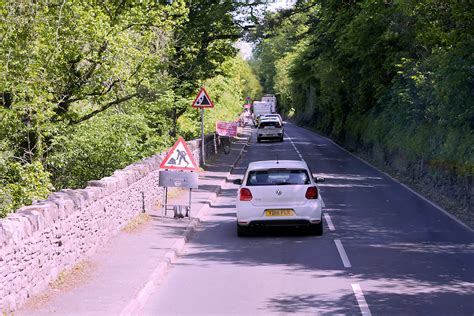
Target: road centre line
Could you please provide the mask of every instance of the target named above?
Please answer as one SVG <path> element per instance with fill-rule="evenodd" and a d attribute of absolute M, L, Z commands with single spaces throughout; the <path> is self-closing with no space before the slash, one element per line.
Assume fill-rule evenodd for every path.
<path fill-rule="evenodd" d="M 293 142 L 292 138 L 287 134 L 287 136 L 296 152 L 302 161 L 304 160 L 301 154 L 296 146 Z"/>
<path fill-rule="evenodd" d="M 344 248 L 341 241 L 342 240 L 336 239 L 334 241 L 336 245 L 338 251 L 342 260 L 343 264 L 345 268 L 350 268 L 351 266 L 351 264 L 348 258 Z"/>
<path fill-rule="evenodd" d="M 351 284 L 352 288 L 354 293 L 362 315 L 369 316 L 371 315 L 371 313 L 367 303 L 364 296 L 361 288 L 359 284 Z"/>
<path fill-rule="evenodd" d="M 331 218 L 329 214 L 328 213 L 324 213 L 324 217 L 327 224 L 330 230 L 333 231 L 335 230 L 335 226 L 334 226 Z"/>

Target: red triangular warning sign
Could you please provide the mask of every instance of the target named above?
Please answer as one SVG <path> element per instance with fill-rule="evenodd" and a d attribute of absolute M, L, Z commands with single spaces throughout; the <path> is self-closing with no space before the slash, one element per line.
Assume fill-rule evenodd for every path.
<path fill-rule="evenodd" d="M 193 108 L 213 108 L 214 106 L 209 96 L 203 86 L 197 96 L 192 105 Z"/>
<path fill-rule="evenodd" d="M 198 171 L 198 166 L 189 148 L 183 138 L 181 136 L 170 150 L 166 157 L 162 161 L 160 165 L 160 169 L 183 170 Z"/>

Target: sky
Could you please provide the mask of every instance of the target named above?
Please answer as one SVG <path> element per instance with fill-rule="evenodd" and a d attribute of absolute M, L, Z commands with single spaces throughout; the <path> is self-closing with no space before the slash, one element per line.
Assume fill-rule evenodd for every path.
<path fill-rule="evenodd" d="M 251 58 L 252 56 L 252 51 L 253 47 L 252 44 L 244 41 L 239 41 L 236 43 L 236 47 L 239 48 L 241 56 L 245 59 L 247 60 Z M 296 3 L 296 0 L 274 0 L 274 2 L 269 4 L 268 6 L 268 10 L 271 11 L 276 11 L 283 8 L 288 8 L 292 6 L 292 5 Z"/>

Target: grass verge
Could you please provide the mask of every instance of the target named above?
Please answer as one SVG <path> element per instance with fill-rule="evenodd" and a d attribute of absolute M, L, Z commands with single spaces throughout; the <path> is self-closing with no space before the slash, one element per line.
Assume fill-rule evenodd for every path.
<path fill-rule="evenodd" d="M 128 233 L 131 233 L 135 231 L 142 225 L 146 223 L 150 220 L 150 216 L 148 214 L 144 213 L 140 213 L 140 214 L 136 216 L 128 222 L 128 224 L 121 230 Z"/>

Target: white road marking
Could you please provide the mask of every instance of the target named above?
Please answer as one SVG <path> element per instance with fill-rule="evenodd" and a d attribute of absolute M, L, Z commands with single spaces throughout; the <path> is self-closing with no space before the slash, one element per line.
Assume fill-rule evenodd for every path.
<path fill-rule="evenodd" d="M 354 293 L 362 315 L 369 316 L 371 315 L 370 309 L 369 308 L 359 284 L 351 284 Z"/>
<path fill-rule="evenodd" d="M 363 159 L 352 153 L 329 138 L 323 136 L 311 131 L 313 133 L 319 136 L 324 138 L 342 150 L 363 163 L 372 168 L 383 174 L 389 178 L 396 183 L 400 185 L 409 191 L 425 201 L 438 210 L 450 218 L 455 221 L 469 231 L 474 231 L 469 226 L 453 215 L 443 208 L 414 190 L 401 182 L 392 176 L 373 165 Z"/>
<path fill-rule="evenodd" d="M 293 142 L 292 138 L 291 137 L 287 135 L 287 137 L 290 141 L 293 147 L 300 158 L 302 160 L 304 160 L 301 154 L 296 146 Z"/>
<path fill-rule="evenodd" d="M 351 267 L 351 264 L 348 258 L 344 248 L 341 241 L 338 239 L 336 239 L 334 240 L 338 251 L 342 260 L 344 267 L 349 268 Z"/>
<path fill-rule="evenodd" d="M 332 220 L 329 214 L 328 213 L 324 213 L 324 217 L 327 224 L 330 230 L 333 231 L 335 230 L 335 228 L 333 224 Z"/>

